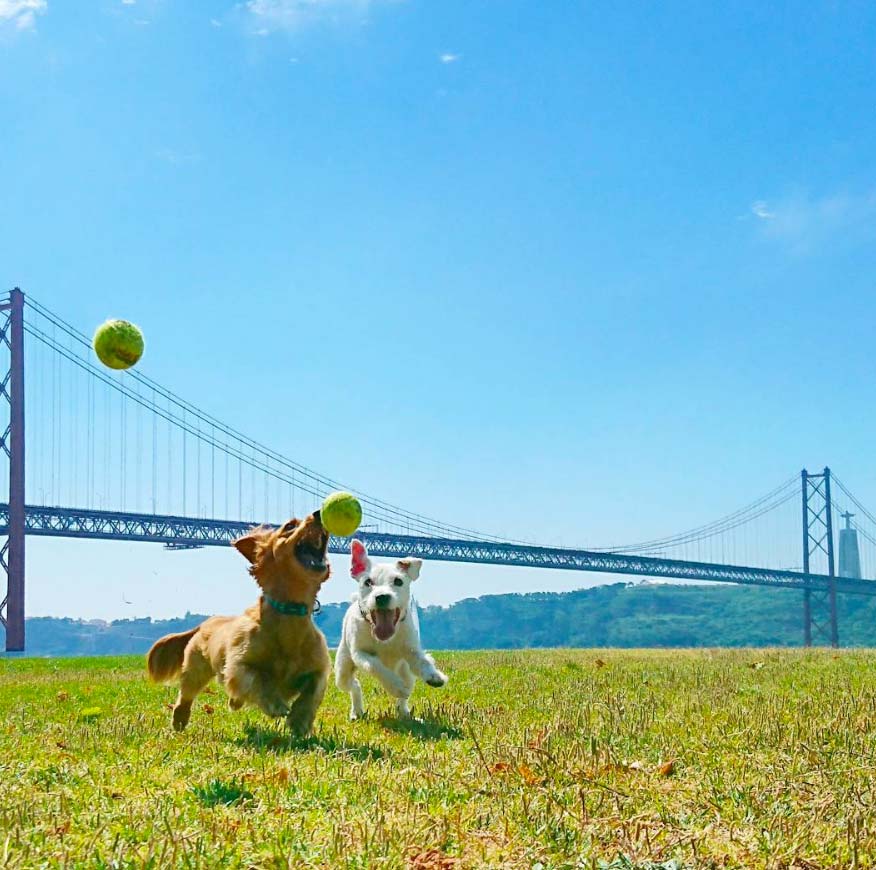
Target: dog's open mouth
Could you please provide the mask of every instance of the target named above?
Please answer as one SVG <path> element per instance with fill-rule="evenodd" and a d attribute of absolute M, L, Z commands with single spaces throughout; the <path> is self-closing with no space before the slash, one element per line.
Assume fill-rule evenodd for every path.
<path fill-rule="evenodd" d="M 310 571 L 319 572 L 327 570 L 328 566 L 326 559 L 326 554 L 328 542 L 328 535 L 321 535 L 319 544 L 310 540 L 306 540 L 299 543 L 295 549 L 295 555 L 299 563 L 306 569 Z"/>
<path fill-rule="evenodd" d="M 376 609 L 371 611 L 369 620 L 371 624 L 371 629 L 373 634 L 378 640 L 385 641 L 392 637 L 401 616 L 401 610 L 397 608 L 395 609 Z"/>

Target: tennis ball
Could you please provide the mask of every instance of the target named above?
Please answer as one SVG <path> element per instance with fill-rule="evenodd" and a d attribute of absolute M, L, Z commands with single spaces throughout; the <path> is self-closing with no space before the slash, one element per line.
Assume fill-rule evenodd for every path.
<path fill-rule="evenodd" d="M 329 533 L 343 537 L 347 537 L 353 534 L 358 528 L 362 519 L 362 510 L 359 501 L 350 492 L 335 492 L 327 496 L 323 503 L 320 515 L 323 526 Z"/>
<path fill-rule="evenodd" d="M 144 338 L 139 328 L 130 322 L 123 320 L 109 320 L 97 328 L 93 338 L 93 347 L 98 357 L 104 365 L 110 368 L 119 370 L 129 368 L 138 362 L 144 352 Z"/>

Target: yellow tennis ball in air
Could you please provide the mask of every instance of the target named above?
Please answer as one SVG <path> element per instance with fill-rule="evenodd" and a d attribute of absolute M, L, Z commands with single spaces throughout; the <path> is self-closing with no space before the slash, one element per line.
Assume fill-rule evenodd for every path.
<path fill-rule="evenodd" d="M 323 526 L 329 533 L 342 537 L 347 537 L 351 535 L 358 529 L 362 519 L 362 510 L 359 501 L 350 492 L 335 492 L 327 496 L 322 506 L 320 515 Z"/>
<path fill-rule="evenodd" d="M 103 364 L 110 368 L 119 370 L 129 368 L 138 362 L 144 352 L 144 341 L 143 334 L 137 326 L 125 320 L 114 319 L 107 321 L 97 328 L 93 338 L 93 349 Z"/>

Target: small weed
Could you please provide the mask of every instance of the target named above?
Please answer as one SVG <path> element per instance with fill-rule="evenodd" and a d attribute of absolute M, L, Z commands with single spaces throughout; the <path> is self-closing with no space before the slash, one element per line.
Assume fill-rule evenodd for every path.
<path fill-rule="evenodd" d="M 79 721 L 86 722 L 93 721 L 101 717 L 103 710 L 99 707 L 88 707 L 82 709 L 79 713 L 78 717 Z"/>
<path fill-rule="evenodd" d="M 214 807 L 219 805 L 230 806 L 252 800 L 254 795 L 241 784 L 235 781 L 225 782 L 215 778 L 205 786 L 194 786 L 190 789 L 199 802 L 209 807 Z"/>

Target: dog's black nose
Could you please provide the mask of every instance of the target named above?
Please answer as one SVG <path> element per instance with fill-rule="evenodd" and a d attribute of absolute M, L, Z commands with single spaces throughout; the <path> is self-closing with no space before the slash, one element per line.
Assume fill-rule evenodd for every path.
<path fill-rule="evenodd" d="M 384 608 L 388 607 L 391 601 L 391 595 L 387 594 L 380 594 L 375 597 L 375 602 L 379 608 Z"/>

